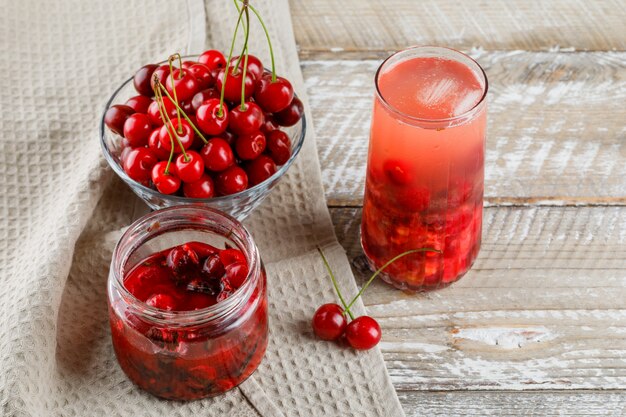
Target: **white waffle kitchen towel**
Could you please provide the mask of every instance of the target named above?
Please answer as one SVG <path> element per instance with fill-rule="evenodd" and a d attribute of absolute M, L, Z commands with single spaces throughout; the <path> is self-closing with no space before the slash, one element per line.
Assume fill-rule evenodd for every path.
<path fill-rule="evenodd" d="M 112 250 L 122 231 L 145 207 L 107 167 L 101 155 L 97 128 L 106 102 L 115 88 L 141 65 L 166 59 L 171 52 L 198 53 L 209 47 L 226 50 L 237 16 L 232 2 L 221 0 L 147 1 L 3 0 L 0 18 L 0 173 L 0 413 L 4 416 L 54 417 L 99 416 L 325 416 L 394 417 L 403 415 L 379 351 L 359 352 L 314 338 L 309 323 L 316 306 L 336 299 L 315 246 L 323 246 L 345 292 L 357 292 L 345 253 L 337 243 L 324 200 L 312 122 L 300 157 L 270 197 L 246 221 L 258 244 L 268 271 L 271 318 L 271 334 L 267 355 L 257 372 L 243 386 L 217 398 L 184 403 L 160 400 L 137 389 L 125 376 L 115 360 L 109 334 L 105 287 Z M 279 73 L 288 77 L 306 103 L 287 0 L 256 1 L 271 31 Z M 251 51 L 269 64 L 268 50 L 258 24 L 253 23 Z M 355 306 L 356 314 L 364 313 L 362 303 Z"/>

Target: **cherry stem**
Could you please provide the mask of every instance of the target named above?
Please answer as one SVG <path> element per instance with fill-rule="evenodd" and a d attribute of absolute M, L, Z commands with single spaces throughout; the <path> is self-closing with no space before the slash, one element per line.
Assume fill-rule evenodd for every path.
<path fill-rule="evenodd" d="M 373 273 L 373 274 L 357 294 L 352 300 L 348 306 L 348 308 L 352 307 L 352 306 L 367 288 L 373 281 L 383 270 L 394 262 L 401 258 L 410 254 L 421 252 L 432 251 L 432 252 L 443 253 L 439 250 L 430 248 L 421 248 L 407 251 L 400 254 L 396 256 L 387 262 L 380 268 Z"/>
<path fill-rule="evenodd" d="M 238 69 L 245 52 L 247 48 L 247 42 L 249 30 L 249 13 L 246 9 L 244 16 L 246 20 L 246 24 L 242 26 L 244 30 L 244 36 L 246 40 L 242 49 L 242 52 L 238 58 L 235 64 L 234 69 Z M 234 3 L 238 12 L 239 12 L 243 11 L 239 7 L 237 0 L 234 0 Z M 233 75 L 237 73 L 233 71 Z"/>
<path fill-rule="evenodd" d="M 176 52 L 170 57 L 175 57 L 178 59 L 179 63 L 179 75 L 178 79 L 182 79 L 184 75 L 183 71 L 182 58 L 180 54 L 181 53 Z"/>
<path fill-rule="evenodd" d="M 244 112 L 246 108 L 245 103 L 245 94 L 246 78 L 248 58 L 248 50 L 249 28 L 250 21 L 249 17 L 249 13 L 247 5 L 247 2 L 244 2 L 245 16 L 246 21 L 244 46 L 243 47 L 242 56 L 244 56 L 244 61 L 242 78 L 241 97 L 241 104 L 240 109 Z M 239 62 L 241 59 L 241 55 L 236 66 L 238 69 Z"/>
<path fill-rule="evenodd" d="M 179 54 L 175 54 L 169 57 L 168 62 L 170 70 L 170 74 L 171 86 L 173 91 L 174 97 L 173 103 L 178 104 L 177 94 L 174 82 L 173 65 L 173 60 L 176 60 L 176 55 L 180 58 Z M 178 126 L 178 134 L 182 134 L 181 114 L 178 106 L 176 106 L 177 110 Z M 182 73 L 182 61 L 181 64 L 181 69 L 178 73 Z"/>
<path fill-rule="evenodd" d="M 224 95 L 226 87 L 226 84 L 229 72 L 230 60 L 231 60 L 239 27 L 240 26 L 244 10 L 242 8 L 239 13 L 237 22 L 231 44 L 231 46 L 226 64 L 226 68 L 224 74 L 224 78 L 222 82 L 222 90 L 220 96 L 220 106 L 217 113 L 218 118 L 224 116 L 223 106 L 224 100 Z"/>
<path fill-rule="evenodd" d="M 334 275 L 327 260 L 322 251 L 318 246 L 317 249 L 320 254 L 322 258 L 326 268 L 330 276 L 335 290 L 341 302 L 344 307 L 344 311 L 348 314 L 351 319 L 354 320 L 354 317 L 345 301 L 338 286 L 338 284 Z"/>
<path fill-rule="evenodd" d="M 169 156 L 164 173 L 169 176 L 169 168 L 173 159 L 174 153 L 174 139 L 172 133 L 166 123 L 166 111 L 162 95 L 159 88 L 155 92 L 155 98 L 157 102 L 161 118 L 164 122 L 169 138 L 170 136 L 171 146 L 170 154 Z M 155 80 L 160 84 L 157 77 L 155 75 Z"/>
<path fill-rule="evenodd" d="M 272 45 L 270 37 L 269 32 L 262 18 L 257 10 L 253 6 L 249 5 L 248 6 L 257 17 L 264 31 L 268 44 L 271 59 L 272 71 L 272 82 L 276 82 L 276 78 L 275 61 Z M 248 0 L 243 0 L 246 5 Z"/>
<path fill-rule="evenodd" d="M 160 91 L 161 89 L 173 103 L 176 107 L 181 113 L 181 114 L 189 124 L 195 132 L 201 139 L 205 144 L 209 142 L 208 141 L 195 125 L 191 120 L 186 113 L 178 104 L 178 103 L 173 102 L 172 98 L 168 91 L 165 88 L 162 83 L 158 82 L 156 83 L 158 84 Z"/>
<path fill-rule="evenodd" d="M 170 118 L 164 103 L 162 94 L 160 90 L 164 88 L 160 82 L 155 78 L 157 85 L 161 88 L 157 88 L 158 96 L 163 107 L 162 113 L 162 119 L 172 142 L 172 150 L 175 146 L 170 131 L 171 126 L 175 138 L 184 156 L 185 161 L 190 160 L 185 151 L 185 149 L 180 139 L 179 135 L 173 127 L 172 124 L 171 118 Z M 179 121 L 179 126 L 183 127 L 182 126 Z M 165 168 L 169 168 L 169 165 Z M 167 95 L 167 91 L 165 90 L 165 91 Z M 157 94 L 157 92 L 154 93 Z M 161 113 L 161 107 L 160 110 Z"/>

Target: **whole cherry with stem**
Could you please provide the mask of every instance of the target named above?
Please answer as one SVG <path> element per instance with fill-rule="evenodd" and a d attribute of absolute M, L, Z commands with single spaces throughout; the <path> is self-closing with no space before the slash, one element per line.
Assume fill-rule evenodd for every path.
<path fill-rule="evenodd" d="M 201 132 L 196 125 L 190 118 L 175 99 L 173 98 L 162 83 L 158 82 L 157 84 L 158 88 L 160 94 L 164 93 L 171 102 L 175 107 L 182 117 L 187 121 L 189 125 L 200 138 L 206 144 L 208 141 Z"/>
<path fill-rule="evenodd" d="M 180 103 L 189 99 L 200 89 L 200 85 L 189 69 L 184 68 L 182 59 L 179 53 L 175 53 L 168 58 L 171 73 L 170 71 L 169 83 L 166 84 L 166 88 L 173 94 L 176 99 L 175 102 Z M 172 63 L 177 60 L 179 64 L 179 68 L 174 69 Z"/>
<path fill-rule="evenodd" d="M 155 92 L 155 100 L 160 103 L 159 108 L 160 114 L 165 124 L 161 127 L 160 138 L 163 148 L 169 150 L 177 145 L 179 152 L 185 153 L 185 149 L 189 148 L 193 142 L 193 133 L 189 127 L 190 126 L 184 126 L 182 120 L 177 119 L 176 127 L 165 110 L 166 110 L 162 94 L 162 89 L 156 87 Z M 184 143 L 180 136 L 185 132 Z"/>
<path fill-rule="evenodd" d="M 377 345 L 380 340 L 382 333 L 379 325 L 376 320 L 366 315 L 355 318 L 350 309 L 371 283 L 384 269 L 399 259 L 410 254 L 427 251 L 442 252 L 436 249 L 425 248 L 410 250 L 395 256 L 376 271 L 372 275 L 353 299 L 347 304 L 340 290 L 336 279 L 325 256 L 320 248 L 317 249 L 320 254 L 331 279 L 336 293 L 343 307 L 332 303 L 322 305 L 313 315 L 312 326 L 315 334 L 323 340 L 336 340 L 345 335 L 348 344 L 356 350 L 368 350 Z M 351 320 L 347 323 L 346 313 Z"/>
<path fill-rule="evenodd" d="M 161 128 L 165 128 L 170 139 L 170 152 L 169 157 L 166 163 L 160 162 L 153 167 L 151 174 L 151 178 L 157 189 L 164 194 L 174 194 L 180 187 L 181 180 L 177 176 L 170 172 L 171 163 L 174 156 L 174 152 L 175 148 L 174 143 L 174 136 L 177 134 L 171 130 L 171 121 L 167 113 L 163 99 L 158 88 L 154 91 L 156 95 L 155 99 L 159 106 L 160 115 L 165 125 Z M 181 143 L 180 145 L 181 149 L 184 149 Z"/>
<path fill-rule="evenodd" d="M 254 13 L 262 27 L 267 40 L 270 54 L 272 70 L 271 77 L 262 75 L 255 91 L 255 100 L 265 109 L 273 113 L 285 109 L 291 102 L 294 96 L 293 88 L 290 82 L 284 78 L 277 76 L 276 71 L 275 61 L 271 39 L 269 32 L 259 12 L 252 6 L 248 4 L 246 0 L 242 0 L 253 13 Z"/>

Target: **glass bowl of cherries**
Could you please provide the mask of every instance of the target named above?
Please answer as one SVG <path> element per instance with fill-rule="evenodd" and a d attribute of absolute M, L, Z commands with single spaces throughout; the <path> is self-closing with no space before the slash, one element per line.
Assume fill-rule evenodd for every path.
<path fill-rule="evenodd" d="M 306 128 L 303 105 L 287 79 L 276 75 L 273 57 L 271 70 L 266 70 L 260 60 L 243 49 L 242 55 L 225 57 L 219 50 L 209 50 L 200 55 L 185 57 L 175 54 L 163 63 L 145 65 L 119 87 L 108 101 L 100 129 L 103 153 L 111 168 L 153 209 L 188 204 L 201 204 L 221 210 L 241 220 L 260 204 L 292 164 L 303 144 Z"/>

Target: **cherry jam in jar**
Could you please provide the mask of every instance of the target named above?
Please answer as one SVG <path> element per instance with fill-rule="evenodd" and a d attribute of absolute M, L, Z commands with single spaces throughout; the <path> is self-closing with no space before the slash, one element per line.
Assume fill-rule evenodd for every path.
<path fill-rule="evenodd" d="M 177 400 L 191 400 L 221 394 L 239 385 L 255 371 L 264 356 L 268 338 L 268 322 L 266 274 L 256 246 L 247 230 L 235 219 L 212 208 L 186 205 L 152 212 L 133 223 L 119 241 L 114 251 L 108 282 L 108 302 L 113 346 L 121 368 L 136 385 L 158 397 Z"/>

